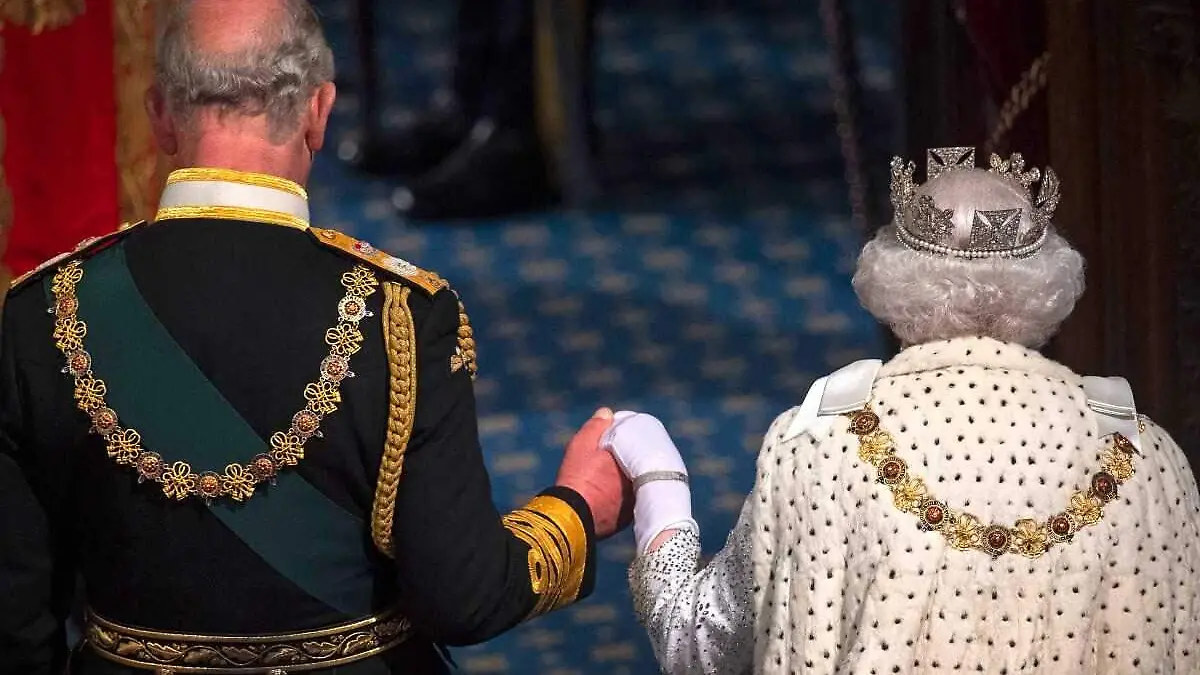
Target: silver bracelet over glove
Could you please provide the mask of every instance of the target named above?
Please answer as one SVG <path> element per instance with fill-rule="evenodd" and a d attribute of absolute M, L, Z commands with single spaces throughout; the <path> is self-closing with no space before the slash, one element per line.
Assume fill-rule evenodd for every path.
<path fill-rule="evenodd" d="M 634 530 L 638 554 L 643 556 L 657 536 L 668 530 L 688 530 L 698 535 L 699 529 L 692 515 L 691 498 L 687 470 L 678 451 L 666 430 L 657 418 L 645 414 L 623 411 L 616 414 L 612 425 L 600 443 L 602 447 L 611 453 L 635 487 Z"/>

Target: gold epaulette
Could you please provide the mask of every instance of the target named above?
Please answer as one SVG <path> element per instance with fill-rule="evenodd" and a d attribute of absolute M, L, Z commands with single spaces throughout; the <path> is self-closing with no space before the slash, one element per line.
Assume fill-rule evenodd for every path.
<path fill-rule="evenodd" d="M 10 291 L 14 290 L 37 277 L 42 273 L 59 265 L 84 256 L 124 236 L 139 226 L 143 225 L 145 221 L 125 222 L 116 231 L 96 237 L 91 237 L 83 240 L 70 251 L 62 253 L 42 263 L 35 268 L 15 278 L 10 285 Z"/>
<path fill-rule="evenodd" d="M 447 282 L 436 274 L 422 269 L 402 259 L 390 255 L 365 242 L 361 241 L 335 230 L 315 228 L 309 228 L 309 232 L 322 245 L 342 251 L 372 266 L 405 279 L 431 295 L 447 287 Z"/>

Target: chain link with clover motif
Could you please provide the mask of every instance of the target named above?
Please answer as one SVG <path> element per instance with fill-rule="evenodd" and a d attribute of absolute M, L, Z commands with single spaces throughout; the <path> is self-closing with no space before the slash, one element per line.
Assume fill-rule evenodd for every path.
<path fill-rule="evenodd" d="M 920 530 L 939 532 L 951 547 L 960 550 L 980 550 L 996 558 L 1007 553 L 1014 553 L 1037 559 L 1055 545 L 1069 542 L 1078 531 L 1102 519 L 1104 506 L 1116 499 L 1118 487 L 1134 475 L 1133 457 L 1138 451 L 1124 435 L 1112 434 L 1101 457 L 1101 470 L 1092 475 L 1088 489 L 1074 492 L 1065 510 L 1042 521 L 1031 518 L 1018 519 L 1012 527 L 996 523 L 984 523 L 975 515 L 952 508 L 930 493 L 923 479 L 910 473 L 908 463 L 895 455 L 895 438 L 880 426 L 880 418 L 868 407 L 850 414 L 849 431 L 859 438 L 858 457 L 876 469 L 876 480 L 890 489 L 896 509 L 916 516 Z"/>
<path fill-rule="evenodd" d="M 179 501 L 194 497 L 209 501 L 223 497 L 242 502 L 252 497 L 258 484 L 274 480 L 281 469 L 297 465 L 304 457 L 305 443 L 313 437 L 321 437 L 320 426 L 323 419 L 337 410 L 341 400 L 341 382 L 355 374 L 350 370 L 350 357 L 361 349 L 363 338 L 359 323 L 371 315 L 365 299 L 375 292 L 379 282 L 374 272 L 365 266 L 358 266 L 342 275 L 341 282 L 347 292 L 338 305 L 338 323 L 327 331 L 325 337 L 331 353 L 321 362 L 319 378 L 304 388 L 306 406 L 293 416 L 288 431 L 272 434 L 268 450 L 245 464 L 231 463 L 222 472 L 210 471 L 197 472 L 186 462 L 165 460 L 161 455 L 143 449 L 141 434 L 133 428 L 121 426 L 118 413 L 106 403 L 107 384 L 94 374 L 92 358 L 84 347 L 88 325 L 78 317 L 79 303 L 75 287 L 84 279 L 81 261 L 73 261 L 59 269 L 53 277 L 51 288 L 55 301 L 51 311 L 55 316 L 53 336 L 56 346 L 67 361 L 63 371 L 74 378 L 74 396 L 78 408 L 91 419 L 91 431 L 106 440 L 106 453 L 117 465 L 134 468 L 140 481 L 158 482 L 167 498 Z"/>

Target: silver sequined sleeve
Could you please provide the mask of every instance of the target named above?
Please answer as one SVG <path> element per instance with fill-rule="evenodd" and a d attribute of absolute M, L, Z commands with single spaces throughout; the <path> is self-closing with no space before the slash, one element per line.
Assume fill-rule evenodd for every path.
<path fill-rule="evenodd" d="M 753 653 L 753 573 L 750 552 L 749 498 L 743 507 L 741 515 L 725 546 L 708 565 L 698 569 L 701 550 L 699 537 L 691 531 L 680 531 L 654 551 L 634 560 L 628 572 L 637 616 L 648 632 L 657 659 L 665 674 L 717 674 L 738 675 L 751 672 Z"/>

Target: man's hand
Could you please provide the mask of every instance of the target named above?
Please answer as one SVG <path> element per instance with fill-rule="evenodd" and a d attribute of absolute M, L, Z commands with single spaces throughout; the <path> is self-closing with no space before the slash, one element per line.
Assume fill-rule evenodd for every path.
<path fill-rule="evenodd" d="M 613 412 L 607 408 L 601 408 L 580 429 L 568 444 L 557 476 L 556 485 L 572 489 L 586 501 L 591 509 L 598 539 L 604 539 L 611 536 L 627 525 L 632 515 L 632 486 L 610 453 L 600 448 L 600 440 L 613 422 Z"/>

